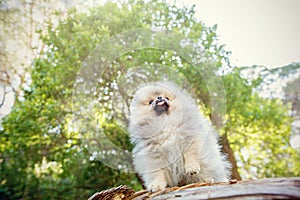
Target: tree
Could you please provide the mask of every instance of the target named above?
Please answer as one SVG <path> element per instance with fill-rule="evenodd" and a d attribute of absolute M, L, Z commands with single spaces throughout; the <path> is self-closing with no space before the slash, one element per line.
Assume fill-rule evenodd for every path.
<path fill-rule="evenodd" d="M 72 8 L 65 19 L 59 19 L 57 26 L 50 22 L 46 30 L 40 31 L 41 40 L 45 46 L 34 60 L 32 66 L 30 87 L 24 89 L 24 100 L 17 102 L 12 111 L 3 121 L 3 130 L 1 130 L 0 155 L 1 180 L 0 185 L 0 197 L 8 199 L 38 199 L 42 198 L 51 199 L 64 198 L 62 199 L 86 198 L 96 191 L 121 184 L 126 184 L 141 190 L 141 186 L 135 174 L 111 168 L 98 161 L 99 156 L 114 155 L 117 163 L 118 155 L 114 152 L 94 149 L 87 151 L 79 133 L 88 129 L 75 130 L 71 126 L 74 114 L 100 123 L 98 127 L 106 137 L 120 148 L 130 151 L 131 147 L 126 130 L 126 107 L 131 98 L 130 87 L 135 80 L 144 81 L 172 77 L 176 82 L 192 91 L 203 111 L 217 124 L 223 118 L 215 114 L 215 108 L 211 102 L 212 96 L 220 96 L 220 93 L 209 94 L 216 89 L 206 83 L 212 83 L 205 75 L 218 74 L 217 78 L 223 79 L 227 95 L 227 117 L 229 122 L 221 131 L 227 138 L 234 152 L 238 152 L 244 145 L 240 139 L 236 131 L 242 132 L 242 127 L 250 127 L 255 124 L 256 130 L 263 126 L 270 136 L 262 140 L 261 147 L 264 150 L 272 147 L 271 155 L 283 152 L 284 158 L 295 159 L 290 149 L 281 151 L 279 147 L 268 143 L 278 132 L 270 131 L 279 128 L 283 128 L 280 134 L 287 135 L 289 118 L 284 115 L 285 107 L 279 108 L 280 102 L 261 99 L 252 93 L 253 86 L 240 76 L 239 71 L 225 75 L 220 72 L 228 67 L 228 55 L 223 46 L 216 43 L 216 27 L 206 27 L 194 18 L 194 8 L 178 8 L 159 1 L 130 1 L 123 3 L 108 2 L 101 6 L 93 8 L 88 13 L 79 13 Z M 178 38 L 172 36 L 171 31 L 191 39 L 191 41 L 184 40 L 189 44 L 197 44 L 195 50 L 191 51 L 183 47 L 183 54 L 189 56 L 193 59 L 194 66 L 175 52 L 167 49 L 147 48 L 125 52 L 108 65 L 100 56 L 98 60 L 89 60 L 90 54 L 99 55 L 92 49 L 113 37 L 118 38 L 122 32 L 131 33 L 130 30 L 141 28 L 166 28 L 171 34 L 167 40 L 163 37 L 152 42 L 171 46 Z M 73 102 L 73 106 L 92 105 L 92 113 L 73 113 L 72 100 L 74 93 L 74 85 L 81 88 L 81 81 L 77 75 L 85 64 L 96 64 L 107 71 L 96 77 L 97 85 L 91 90 L 86 90 L 97 102 L 95 107 L 88 97 L 85 101 Z M 249 162 L 240 153 L 235 153 L 242 169 L 249 167 Z M 106 46 L 107 50 L 117 50 L 122 47 L 112 43 Z M 269 168 L 271 176 L 284 165 L 283 164 Z M 279 175 L 296 175 L 295 168 L 286 173 L 282 170 Z M 261 119 L 266 115 L 269 119 L 274 113 L 279 116 L 274 121 Z M 259 121 L 253 121 L 249 115 L 260 113 Z M 94 77 L 89 75 L 82 85 L 92 83 Z M 141 40 L 133 44 L 127 41 L 128 45 L 139 45 L 145 41 Z M 261 167 L 264 159 L 256 159 Z M 95 148 L 102 139 L 96 138 Z M 264 137 L 261 131 L 254 136 Z M 250 140 L 248 147 L 258 140 Z M 132 35 L 126 39 L 135 38 L 139 35 Z M 283 144 L 287 146 L 285 137 Z M 239 119 L 237 124 L 235 119 Z"/>
<path fill-rule="evenodd" d="M 67 10 L 72 7 L 79 4 L 83 11 L 87 9 L 87 6 L 82 3 L 77 1 L 67 2 L 63 2 L 55 0 L 45 1 L 47 0 L 26 1 L 22 0 L 18 1 L 0 1 L 0 48 L 0 103 L 0 123 L 5 115 L 8 114 L 12 107 L 15 99 L 22 99 L 24 94 L 24 87 L 26 88 L 30 83 L 31 78 L 30 77 L 31 63 L 33 59 L 39 56 L 39 52 L 45 47 L 39 38 L 38 30 L 43 30 L 46 22 L 57 24 L 58 16 L 62 18 L 67 14 Z M 89 5 L 94 5 L 96 2 L 89 2 Z"/>
<path fill-rule="evenodd" d="M 299 162 L 296 160 L 300 153 L 290 146 L 291 126 L 293 119 L 289 114 L 290 105 L 284 104 L 283 100 L 275 98 L 271 99 L 263 98 L 252 90 L 258 88 L 264 83 L 261 77 L 254 79 L 243 79 L 241 71 L 245 70 L 243 69 L 236 69 L 236 72 L 226 76 L 224 80 L 228 96 L 227 100 L 229 100 L 228 104 L 227 121 L 226 125 L 222 131 L 226 134 L 233 150 L 235 159 L 236 159 L 241 176 L 245 179 L 254 178 L 274 177 L 293 176 L 300 176 L 296 169 L 299 168 Z"/>

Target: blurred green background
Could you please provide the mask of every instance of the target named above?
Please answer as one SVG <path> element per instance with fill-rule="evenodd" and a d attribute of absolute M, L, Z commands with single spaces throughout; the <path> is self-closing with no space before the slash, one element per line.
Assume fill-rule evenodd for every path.
<path fill-rule="evenodd" d="M 138 28 L 161 28 L 182 34 L 201 47 L 201 55 L 196 52 L 191 58 L 199 60 L 198 69 L 182 59 L 174 52 L 167 50 L 146 48 L 128 52 L 116 59 L 107 69 L 109 73 L 99 81 L 97 93 L 102 93 L 98 99 L 99 112 L 105 122 L 101 127 L 106 136 L 120 148 L 128 150 L 132 148 L 127 134 L 112 114 L 116 108 L 110 104 L 115 84 L 120 84 L 120 75 L 141 64 L 149 76 L 165 77 L 169 75 L 159 73 L 153 66 L 160 65 L 169 66 L 178 76 L 187 81 L 202 111 L 213 121 L 220 133 L 220 142 L 233 165 L 233 178 L 254 179 L 272 177 L 291 177 L 300 175 L 299 147 L 292 147 L 299 129 L 293 125 L 300 117 L 300 100 L 299 96 L 300 76 L 300 63 L 292 63 L 286 66 L 271 69 L 263 66 L 249 66 L 237 67 L 230 64 L 229 58 L 230 54 L 218 40 L 216 33 L 217 26 L 208 27 L 194 16 L 195 12 L 194 7 L 179 7 L 160 1 L 145 1 L 129 0 L 125 3 L 117 2 L 107 2 L 91 6 L 73 3 L 61 5 L 59 1 L 19 1 L 17 5 L 9 1 L 0 1 L 1 29 L 1 47 L 0 95 L 1 115 L 0 138 L 0 199 L 86 199 L 97 191 L 125 184 L 139 191 L 143 187 L 135 174 L 107 167 L 90 154 L 84 147 L 77 131 L 70 128 L 72 120 L 72 95 L 75 78 L 84 60 L 97 45 L 122 32 Z M 199 76 L 198 70 L 207 69 L 209 65 L 211 71 L 223 81 L 226 94 L 226 116 L 212 117 L 211 96 L 204 77 Z M 281 97 L 272 96 L 264 97 L 260 94 L 272 85 L 281 84 Z M 122 118 L 126 127 L 126 113 L 121 111 Z M 123 100 L 130 102 L 131 96 L 122 96 Z M 223 127 L 219 121 L 227 121 Z"/>

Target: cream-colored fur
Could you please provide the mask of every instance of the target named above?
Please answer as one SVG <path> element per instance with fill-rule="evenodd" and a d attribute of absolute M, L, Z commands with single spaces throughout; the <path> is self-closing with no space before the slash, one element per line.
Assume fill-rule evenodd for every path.
<path fill-rule="evenodd" d="M 133 150 L 134 164 L 136 170 L 141 176 L 145 183 L 146 188 L 151 191 L 156 191 L 168 187 L 178 186 L 190 183 L 199 182 L 218 182 L 227 181 L 230 173 L 229 164 L 221 153 L 217 140 L 217 136 L 210 122 L 200 113 L 194 100 L 186 93 L 170 82 L 157 82 L 141 86 L 137 91 L 131 104 L 131 114 L 130 118 L 129 131 L 132 143 L 135 145 Z M 166 102 L 163 107 L 158 105 L 158 97 Z"/>

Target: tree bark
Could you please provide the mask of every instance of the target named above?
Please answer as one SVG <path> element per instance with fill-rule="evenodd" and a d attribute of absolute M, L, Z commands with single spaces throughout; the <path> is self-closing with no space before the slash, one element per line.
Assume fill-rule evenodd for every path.
<path fill-rule="evenodd" d="M 142 200 L 146 199 L 161 200 L 174 199 L 178 200 L 219 199 L 226 199 L 230 200 L 235 199 L 300 199 L 300 177 L 293 178 L 274 178 L 258 180 L 242 181 L 231 180 L 231 181 L 224 183 L 215 183 L 211 184 L 207 183 L 197 183 L 188 185 L 181 187 L 177 187 L 169 188 L 152 193 L 145 190 L 137 192 L 135 192 L 130 188 L 126 186 L 121 186 L 100 192 L 93 195 L 89 200 L 117 199 L 120 200 Z"/>
<path fill-rule="evenodd" d="M 241 178 L 239 174 L 237 165 L 236 161 L 234 157 L 234 154 L 230 146 L 229 142 L 226 131 L 225 134 L 221 136 L 221 138 L 222 152 L 226 154 L 228 159 L 231 164 L 231 179 L 241 180 Z M 224 124 L 223 123 L 224 120 L 223 120 L 222 116 L 216 113 L 213 113 L 210 117 L 211 120 L 214 125 L 217 129 L 218 130 L 222 128 Z"/>
<path fill-rule="evenodd" d="M 230 161 L 231 165 L 231 179 L 241 180 L 241 178 L 239 174 L 237 165 L 236 161 L 234 157 L 234 155 L 229 143 L 226 132 L 225 134 L 221 136 L 221 139 L 222 151 L 228 155 L 228 160 Z"/>

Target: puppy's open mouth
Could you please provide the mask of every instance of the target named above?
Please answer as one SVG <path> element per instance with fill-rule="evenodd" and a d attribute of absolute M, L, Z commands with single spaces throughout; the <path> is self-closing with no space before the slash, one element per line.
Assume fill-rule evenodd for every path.
<path fill-rule="evenodd" d="M 159 99 L 155 101 L 154 109 L 158 114 L 162 114 L 163 112 L 167 112 L 169 107 L 169 105 L 167 101 L 168 100 L 163 99 Z"/>

